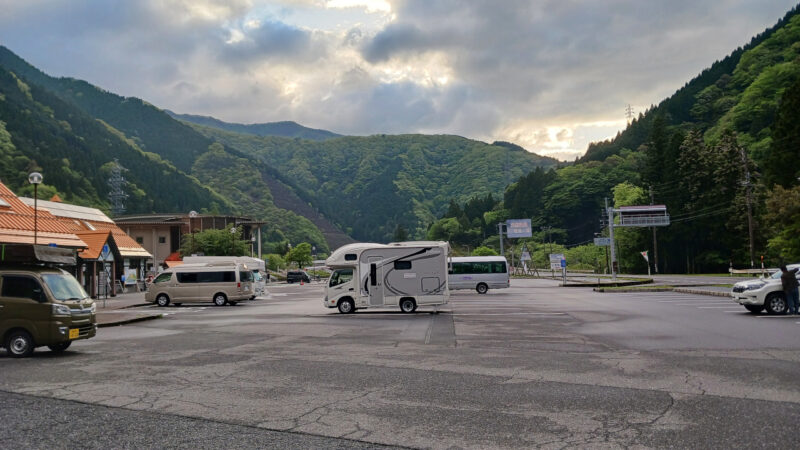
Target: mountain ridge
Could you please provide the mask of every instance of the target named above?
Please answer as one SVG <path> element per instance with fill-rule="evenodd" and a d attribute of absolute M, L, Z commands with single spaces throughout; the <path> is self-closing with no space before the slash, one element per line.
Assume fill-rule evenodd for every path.
<path fill-rule="evenodd" d="M 184 114 L 176 113 L 167 109 L 163 109 L 166 113 L 175 119 L 182 121 L 229 131 L 260 136 L 273 136 L 314 140 L 324 140 L 344 136 L 327 130 L 306 127 L 293 121 L 284 121 L 246 124 L 226 122 L 211 116 Z"/>

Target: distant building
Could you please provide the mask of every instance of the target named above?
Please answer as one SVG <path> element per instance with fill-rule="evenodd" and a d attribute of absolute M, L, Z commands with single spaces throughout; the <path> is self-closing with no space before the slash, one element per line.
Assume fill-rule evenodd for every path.
<path fill-rule="evenodd" d="M 157 214 L 127 215 L 114 218 L 115 223 L 140 245 L 154 256 L 147 269 L 151 271 L 153 260 L 157 267 L 161 267 L 166 263 L 177 259 L 182 240 L 185 235 L 210 229 L 226 229 L 242 226 L 242 235 L 237 238 L 251 241 L 255 237 L 253 244 L 255 253 L 261 259 L 261 228 L 266 222 L 254 220 L 248 217 L 189 213 L 187 214 Z"/>

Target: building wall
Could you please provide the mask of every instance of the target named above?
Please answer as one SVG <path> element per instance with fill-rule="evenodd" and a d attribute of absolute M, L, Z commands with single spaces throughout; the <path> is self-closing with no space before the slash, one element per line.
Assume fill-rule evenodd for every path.
<path fill-rule="evenodd" d="M 164 260 L 170 253 L 171 244 L 170 239 L 170 229 L 171 225 L 131 225 L 121 224 L 121 228 L 130 236 L 138 242 L 140 237 L 142 241 L 140 245 L 155 257 L 157 264 L 163 264 Z M 163 238 L 163 243 L 158 242 L 160 238 Z"/>

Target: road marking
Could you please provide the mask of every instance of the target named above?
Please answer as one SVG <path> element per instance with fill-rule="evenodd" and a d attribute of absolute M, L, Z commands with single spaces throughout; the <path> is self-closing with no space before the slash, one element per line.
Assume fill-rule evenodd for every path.
<path fill-rule="evenodd" d="M 724 309 L 729 308 L 729 304 L 728 306 L 702 306 L 696 307 L 699 309 Z"/>
<path fill-rule="evenodd" d="M 485 313 L 481 314 L 479 313 L 475 314 L 471 313 L 457 313 L 451 314 L 454 316 L 494 316 L 517 315 L 540 315 L 545 316 L 562 315 L 566 315 L 566 313 L 557 313 L 535 312 L 516 312 L 512 313 Z"/>

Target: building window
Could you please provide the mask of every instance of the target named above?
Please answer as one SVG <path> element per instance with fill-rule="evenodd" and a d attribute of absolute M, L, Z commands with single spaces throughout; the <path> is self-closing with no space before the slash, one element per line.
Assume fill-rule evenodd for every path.
<path fill-rule="evenodd" d="M 140 236 L 135 238 L 136 242 L 141 245 L 142 243 L 143 245 L 143 237 Z"/>
<path fill-rule="evenodd" d="M 160 236 L 158 239 L 158 243 L 161 244 L 167 243 L 166 242 L 166 237 Z"/>

